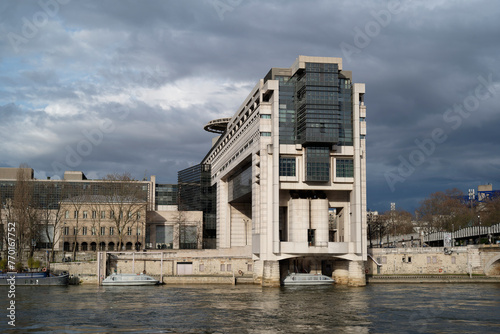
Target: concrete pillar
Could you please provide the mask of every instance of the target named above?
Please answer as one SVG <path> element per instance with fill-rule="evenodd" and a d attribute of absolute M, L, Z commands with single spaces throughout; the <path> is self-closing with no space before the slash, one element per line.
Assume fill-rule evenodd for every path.
<path fill-rule="evenodd" d="M 264 261 L 263 272 L 262 282 L 262 286 L 264 286 L 275 287 L 280 286 L 280 274 L 279 261 Z"/>
<path fill-rule="evenodd" d="M 349 261 L 341 260 L 333 262 L 333 271 L 332 278 L 335 280 L 336 284 L 347 285 L 349 281 Z"/>
<path fill-rule="evenodd" d="M 253 278 L 254 284 L 261 284 L 262 286 L 263 276 L 263 261 L 261 260 L 254 260 L 253 265 Z"/>
<path fill-rule="evenodd" d="M 329 234 L 329 214 L 328 210 L 329 204 L 328 199 L 312 199 L 311 202 L 311 229 L 315 229 L 315 245 L 318 246 L 324 247 L 328 246 Z"/>
<path fill-rule="evenodd" d="M 291 199 L 289 203 L 289 234 L 291 242 L 307 242 L 308 238 L 307 231 L 309 227 L 309 199 Z"/>
<path fill-rule="evenodd" d="M 366 284 L 366 277 L 365 270 L 364 261 L 349 261 L 349 276 L 348 285 L 351 286 L 365 286 Z"/>

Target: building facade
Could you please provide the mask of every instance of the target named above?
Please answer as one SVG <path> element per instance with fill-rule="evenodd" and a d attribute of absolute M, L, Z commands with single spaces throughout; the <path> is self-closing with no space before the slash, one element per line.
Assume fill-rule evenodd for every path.
<path fill-rule="evenodd" d="M 290 68 L 274 68 L 258 82 L 231 119 L 208 124 L 205 129 L 215 128 L 220 135 L 202 162 L 203 165 L 210 165 L 211 184 L 216 190 L 216 220 L 217 248 L 221 249 L 251 246 L 254 263 L 254 279 L 264 285 L 276 285 L 291 271 L 318 272 L 334 276 L 338 282 L 353 285 L 365 285 L 364 262 L 366 258 L 366 151 L 365 139 L 366 131 L 364 98 L 365 84 L 352 83 L 352 72 L 342 70 L 342 59 L 335 58 L 299 56 Z"/>

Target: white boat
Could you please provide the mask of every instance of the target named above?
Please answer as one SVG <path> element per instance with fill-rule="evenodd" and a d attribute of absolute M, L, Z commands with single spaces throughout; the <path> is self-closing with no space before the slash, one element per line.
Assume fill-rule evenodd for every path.
<path fill-rule="evenodd" d="M 137 286 L 151 285 L 155 285 L 159 284 L 159 281 L 155 279 L 150 276 L 142 274 L 118 274 L 114 273 L 107 277 L 102 281 L 102 285 L 128 286 L 132 285 Z"/>
<path fill-rule="evenodd" d="M 283 280 L 283 285 L 287 286 L 302 285 L 330 285 L 336 281 L 330 277 L 321 274 L 301 273 L 291 273 Z"/>

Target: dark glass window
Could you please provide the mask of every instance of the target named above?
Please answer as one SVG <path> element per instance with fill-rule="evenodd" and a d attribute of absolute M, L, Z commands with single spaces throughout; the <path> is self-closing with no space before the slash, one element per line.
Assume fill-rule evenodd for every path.
<path fill-rule="evenodd" d="M 353 177 L 354 175 L 354 167 L 353 160 L 351 159 L 336 159 L 336 176 L 339 177 Z"/>
<path fill-rule="evenodd" d="M 296 158 L 282 157 L 280 157 L 279 166 L 279 175 L 282 176 L 296 176 Z"/>
<path fill-rule="evenodd" d="M 325 182 L 329 182 L 330 166 L 330 153 L 328 147 L 306 147 L 306 181 Z"/>

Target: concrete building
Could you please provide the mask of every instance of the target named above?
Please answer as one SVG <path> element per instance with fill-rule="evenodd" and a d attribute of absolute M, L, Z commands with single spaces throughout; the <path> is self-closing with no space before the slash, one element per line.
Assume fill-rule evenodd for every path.
<path fill-rule="evenodd" d="M 212 187 L 216 193 L 216 240 L 218 250 L 251 246 L 254 263 L 254 280 L 265 285 L 278 285 L 287 272 L 297 271 L 320 272 L 335 277 L 338 283 L 365 285 L 364 262 L 367 258 L 366 231 L 366 172 L 365 161 L 366 109 L 364 101 L 365 84 L 353 83 L 351 71 L 343 71 L 341 58 L 299 56 L 290 68 L 272 68 L 266 76 L 257 83 L 232 118 L 213 121 L 205 126 L 206 130 L 220 134 L 201 164 L 210 167 Z"/>

